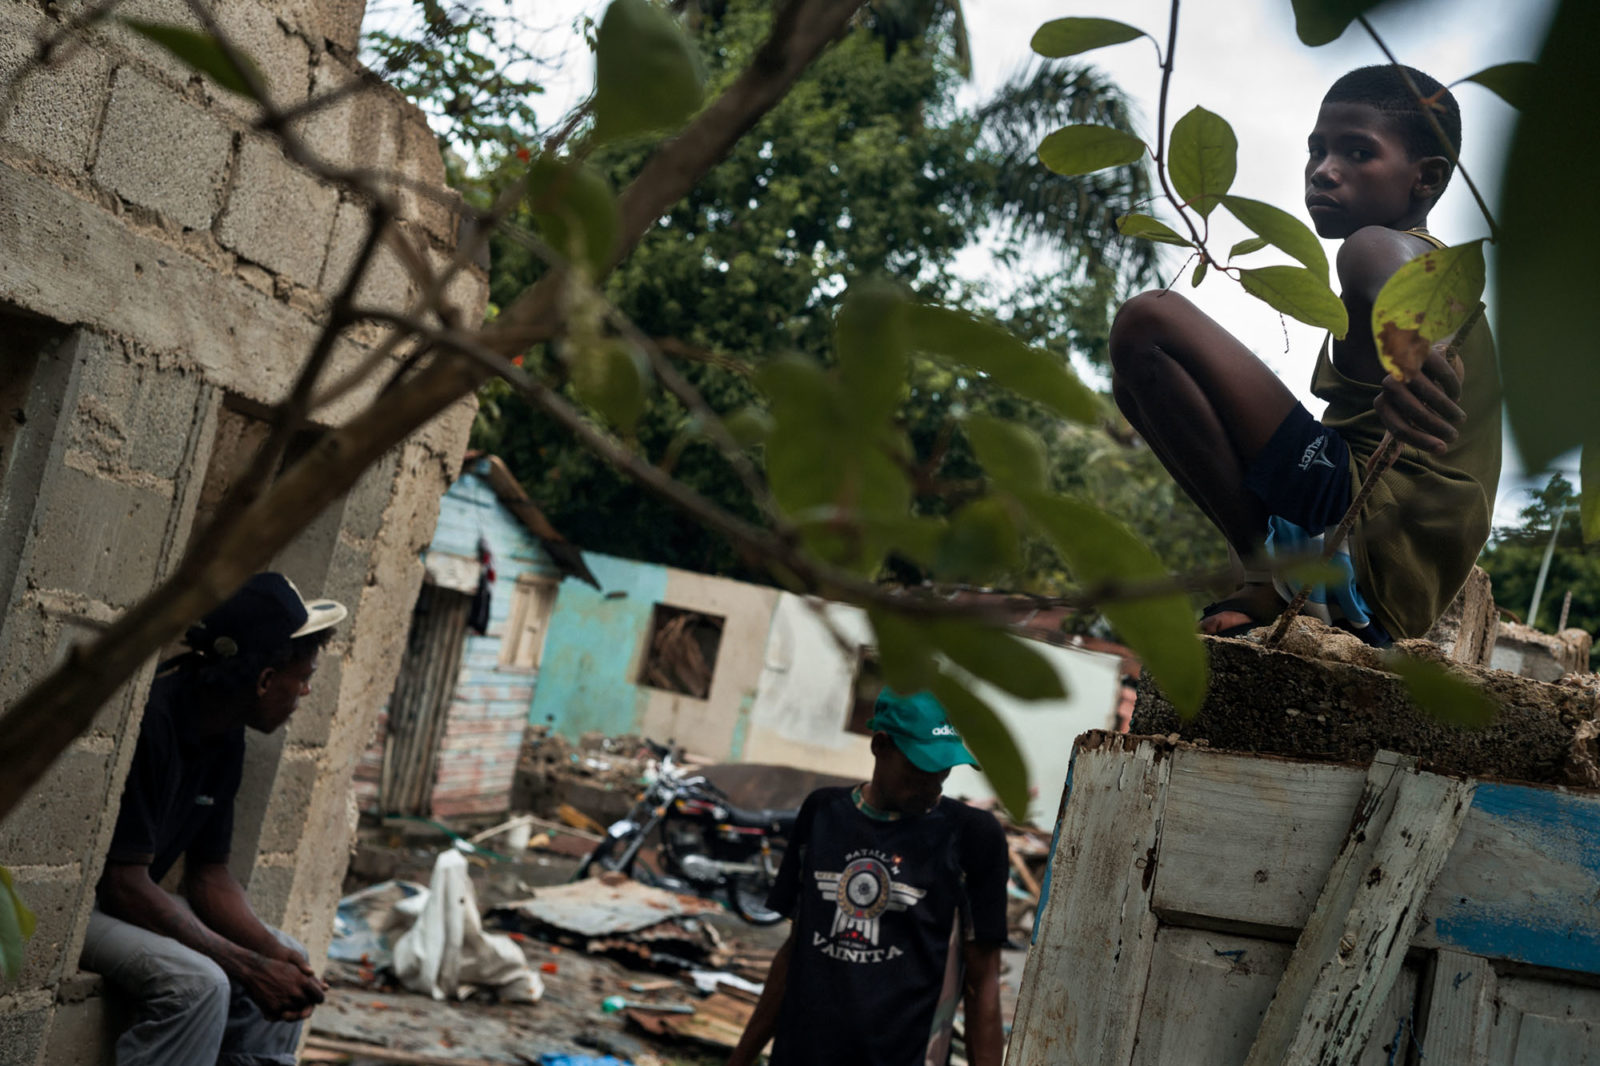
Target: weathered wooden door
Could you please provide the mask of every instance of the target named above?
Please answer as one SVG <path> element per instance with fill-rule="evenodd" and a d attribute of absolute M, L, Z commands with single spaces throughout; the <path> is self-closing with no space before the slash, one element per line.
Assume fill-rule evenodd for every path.
<path fill-rule="evenodd" d="M 439 750 L 458 676 L 472 596 L 438 586 L 424 585 L 414 610 L 405 654 L 388 707 L 387 730 L 379 800 L 383 813 L 428 815 Z"/>
<path fill-rule="evenodd" d="M 1301 1066 L 1347 1064 L 1366 1066 L 1600 1066 L 1600 796 L 1418 773 L 1411 761 L 1382 752 L 1370 769 L 1219 752 L 1105 734 L 1085 734 L 1075 753 L 1008 1051 L 1007 1066 Z"/>

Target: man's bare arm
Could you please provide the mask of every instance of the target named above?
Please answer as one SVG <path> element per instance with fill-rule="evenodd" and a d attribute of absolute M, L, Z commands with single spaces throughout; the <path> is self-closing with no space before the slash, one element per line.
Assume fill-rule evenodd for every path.
<path fill-rule="evenodd" d="M 1004 1053 L 1004 1040 L 999 991 L 1001 945 L 968 941 L 964 946 L 965 965 L 963 998 L 968 1062 L 973 1066 L 1001 1066 Z"/>
<path fill-rule="evenodd" d="M 771 1039 L 775 1031 L 786 986 L 787 972 L 795 941 L 795 933 L 791 927 L 790 936 L 774 955 L 761 996 L 734 1050 L 727 1061 L 727 1066 L 753 1066 L 762 1050 Z"/>
<path fill-rule="evenodd" d="M 257 951 L 216 931 L 150 880 L 148 865 L 129 863 L 109 863 L 97 892 L 100 908 L 110 916 L 170 938 L 215 961 L 225 974 L 243 986 L 268 1018 L 289 1020 L 309 1014 L 309 1005 L 323 1001 L 322 984 L 296 964 Z"/>

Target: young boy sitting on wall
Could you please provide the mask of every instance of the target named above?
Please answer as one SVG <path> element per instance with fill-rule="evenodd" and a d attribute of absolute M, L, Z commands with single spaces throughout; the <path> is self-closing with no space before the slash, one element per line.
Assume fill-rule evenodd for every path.
<path fill-rule="evenodd" d="M 1449 154 L 1395 66 L 1356 69 L 1338 80 L 1326 94 L 1308 141 L 1304 199 L 1319 236 L 1344 240 L 1337 257 L 1338 282 L 1351 325 L 1344 340 L 1326 340 L 1317 359 L 1311 391 L 1328 405 L 1319 423 L 1262 361 L 1184 298 L 1170 291 L 1144 292 L 1121 307 L 1110 334 L 1114 398 L 1129 421 L 1243 560 L 1338 525 L 1386 429 L 1405 446 L 1366 505 L 1348 544 L 1351 580 L 1327 588 L 1328 618 L 1380 647 L 1397 638 L 1422 636 L 1459 591 L 1488 536 L 1500 466 L 1499 382 L 1491 336 L 1481 317 L 1462 341 L 1457 367 L 1448 362 L 1445 341 L 1434 345 L 1420 373 L 1407 383 L 1388 375 L 1379 361 L 1370 326 L 1372 305 L 1386 281 L 1408 260 L 1443 244 L 1425 230 L 1427 215 L 1454 171 Z M 1277 617 L 1285 598 L 1272 582 L 1248 579 L 1243 588 L 1206 610 L 1201 626 L 1206 633 L 1234 636 Z M 1451 143 L 1459 146 L 1460 117 L 1457 102 L 1435 79 L 1406 67 Z"/>

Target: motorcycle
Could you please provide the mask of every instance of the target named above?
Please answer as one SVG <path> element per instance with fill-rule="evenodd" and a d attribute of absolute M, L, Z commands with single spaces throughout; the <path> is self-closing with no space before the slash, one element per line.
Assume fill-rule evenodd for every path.
<path fill-rule="evenodd" d="M 798 811 L 769 809 L 751 810 L 735 807 L 724 793 L 702 776 L 687 773 L 675 763 L 671 748 L 646 740 L 646 745 L 657 760 L 655 773 L 629 814 L 611 825 L 575 875 L 580 880 L 602 870 L 618 871 L 647 884 L 709 898 L 724 894 L 730 906 L 745 920 L 756 925 L 773 925 L 783 916 L 766 908 L 765 901 L 781 864 L 785 841 L 792 832 Z M 656 870 L 638 861 L 641 848 L 659 827 L 660 839 Z"/>

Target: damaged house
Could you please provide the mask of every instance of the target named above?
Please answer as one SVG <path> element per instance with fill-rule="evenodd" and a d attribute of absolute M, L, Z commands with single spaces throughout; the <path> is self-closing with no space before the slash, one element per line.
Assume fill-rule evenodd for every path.
<path fill-rule="evenodd" d="M 54 66 L 31 73 L 0 116 L 0 545 L 0 705 L 9 706 L 78 643 L 169 576 L 265 436 L 270 407 L 284 400 L 365 230 L 366 208 L 291 163 L 250 125 L 256 105 L 203 79 L 121 23 L 104 21 Z M 352 609 L 325 657 L 314 693 L 282 734 L 250 737 L 232 861 L 261 915 L 322 952 L 328 938 L 354 820 L 349 781 L 358 750 L 393 683 L 440 496 L 455 472 L 473 412 L 465 402 L 388 455 L 275 560 L 307 594 L 338 598 Z M 0 989 L 0 1061 L 10 1064 L 105 1062 L 107 1017 L 99 979 L 79 972 L 76 962 L 155 662 L 128 683 L 0 828 L 0 860 L 39 919 L 19 979 Z M 421 113 L 392 90 L 368 86 L 309 116 L 301 128 L 311 149 L 332 161 L 383 168 L 407 180 L 399 234 L 438 263 L 454 252 L 458 227 L 437 144 Z M 215 9 L 224 29 L 258 62 L 278 103 L 293 104 L 352 82 L 362 5 L 228 0 Z M 0 80 L 28 64 L 39 38 L 62 30 L 63 10 L 21 0 L 0 0 Z M 413 293 L 410 276 L 386 246 L 365 283 L 362 301 L 401 311 Z M 327 372 L 342 377 L 371 351 L 377 335 L 353 331 L 337 348 Z M 486 279 L 476 268 L 461 276 L 451 299 L 469 317 L 482 312 Z M 314 423 L 336 425 L 371 399 L 377 382 L 315 412 Z M 139 18 L 199 27 L 178 0 L 140 0 Z"/>

